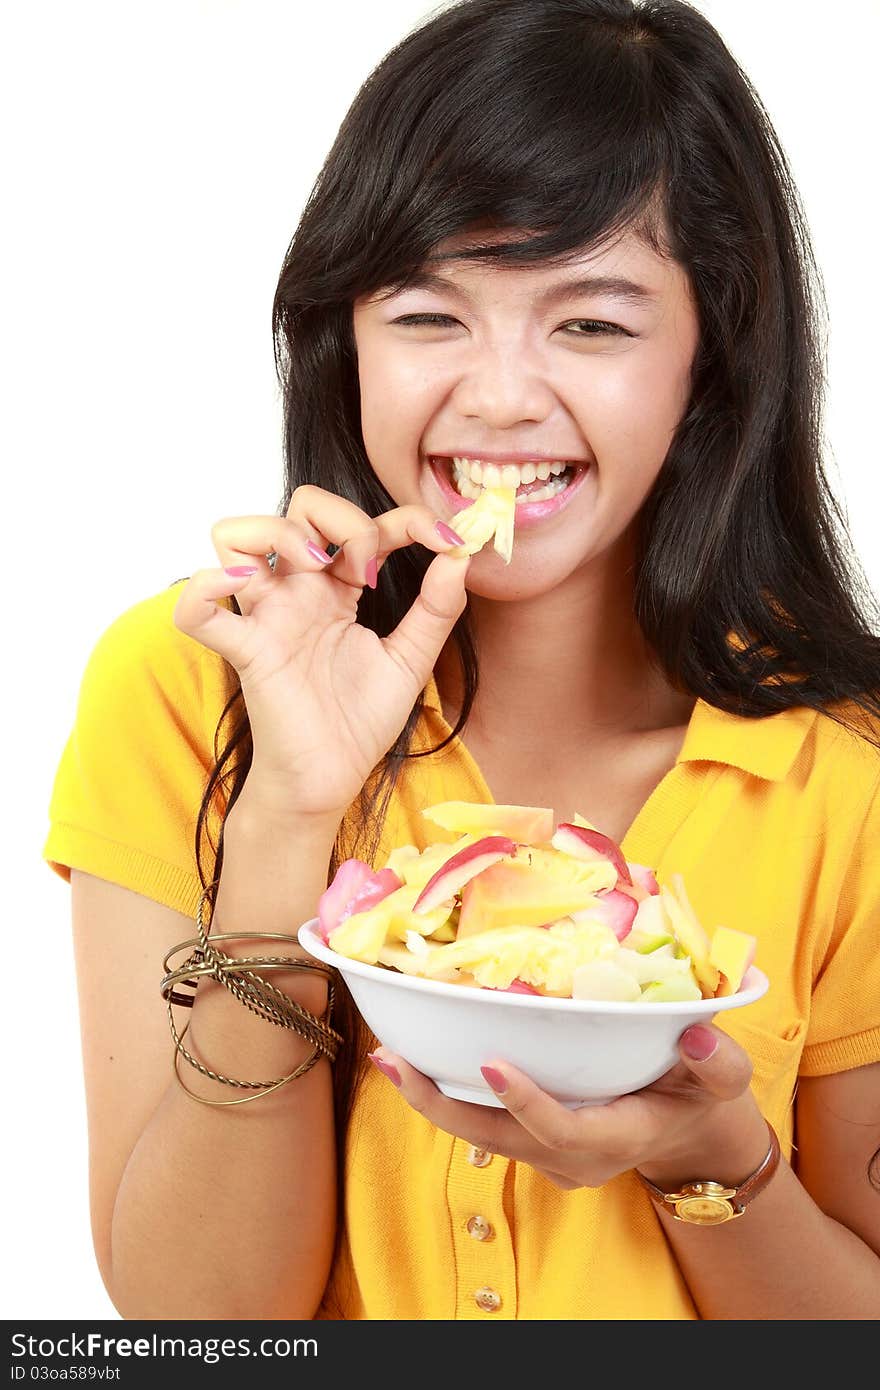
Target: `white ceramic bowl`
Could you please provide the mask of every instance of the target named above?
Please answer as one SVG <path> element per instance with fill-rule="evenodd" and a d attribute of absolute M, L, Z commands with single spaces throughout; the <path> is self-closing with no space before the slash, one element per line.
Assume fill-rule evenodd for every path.
<path fill-rule="evenodd" d="M 717 1013 L 746 1005 L 760 998 L 768 988 L 768 978 L 754 966 L 748 970 L 739 993 L 728 997 L 687 1002 L 630 1003 L 552 998 L 489 990 L 422 979 L 339 955 L 322 942 L 315 917 L 299 928 L 298 941 L 312 956 L 335 967 L 344 979 L 364 1019 L 383 1045 L 433 1080 L 444 1094 L 464 1101 L 500 1107 L 502 1103 L 486 1085 L 479 1067 L 493 1059 L 509 1061 L 569 1108 L 607 1101 L 651 1084 L 678 1061 L 677 1042 L 683 1030 L 693 1023 L 710 1021 Z"/>

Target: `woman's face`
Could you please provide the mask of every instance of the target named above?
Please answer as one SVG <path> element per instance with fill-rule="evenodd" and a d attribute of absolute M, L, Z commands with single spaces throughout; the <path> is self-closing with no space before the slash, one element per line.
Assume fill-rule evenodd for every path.
<path fill-rule="evenodd" d="M 452 261 L 426 267 L 447 281 L 404 290 L 385 300 L 361 298 L 354 305 L 363 435 L 368 457 L 379 479 L 398 505 L 421 502 L 455 526 L 456 501 L 449 487 L 455 457 L 526 463 L 531 456 L 580 465 L 569 477 L 571 490 L 540 519 L 521 517 L 509 566 L 487 545 L 471 562 L 467 588 L 486 597 L 520 598 L 545 592 L 602 556 L 622 555 L 631 526 L 656 479 L 690 396 L 690 372 L 699 338 L 698 315 L 685 272 L 675 261 L 661 259 L 631 231 L 610 245 L 557 267 L 522 268 Z M 467 242 L 459 237 L 438 249 L 459 251 Z M 413 322 L 413 315 L 432 315 L 430 323 Z"/>

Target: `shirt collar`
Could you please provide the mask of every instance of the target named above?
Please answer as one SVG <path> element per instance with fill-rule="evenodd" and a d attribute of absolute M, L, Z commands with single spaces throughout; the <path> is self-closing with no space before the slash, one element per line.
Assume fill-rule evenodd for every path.
<path fill-rule="evenodd" d="M 789 773 L 816 718 L 816 711 L 808 707 L 794 707 L 762 718 L 747 718 L 719 709 L 698 698 L 693 709 L 683 744 L 675 763 L 706 761 L 727 764 L 767 780 L 781 782 Z M 443 717 L 442 707 L 435 679 L 432 675 L 424 692 L 424 705 Z"/>

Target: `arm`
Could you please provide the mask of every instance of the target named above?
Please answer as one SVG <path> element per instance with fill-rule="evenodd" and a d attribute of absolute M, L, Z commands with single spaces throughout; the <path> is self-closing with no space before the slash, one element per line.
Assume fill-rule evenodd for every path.
<path fill-rule="evenodd" d="M 821 1078 L 802 1078 L 797 1093 L 795 1170 L 783 1161 L 768 1187 L 751 1203 L 743 1217 L 715 1228 L 694 1228 L 658 1211 L 659 1218 L 702 1318 L 717 1320 L 874 1320 L 880 1317 L 880 1190 L 869 1181 L 869 1164 L 880 1143 L 880 1063 Z M 642 1171 L 666 1191 L 698 1175 L 739 1182 L 758 1165 L 766 1148 L 766 1131 L 749 1094 L 718 1111 L 741 1110 L 739 1115 L 720 1113 L 717 1139 L 710 1140 L 694 1171 L 685 1173 L 640 1166 Z"/>
<path fill-rule="evenodd" d="M 113 1304 L 126 1319 L 237 1319 L 312 1318 L 328 1275 L 335 1233 L 335 1159 L 331 1069 L 323 1057 L 304 1076 L 249 1104 L 217 1109 L 187 1097 L 172 1075 L 173 1044 L 159 987 L 163 956 L 177 942 L 195 936 L 195 921 L 118 886 L 73 872 L 73 915 L 89 1128 L 92 1227 L 98 1264 Z M 314 912 L 324 887 L 337 824 L 276 819 L 253 804 L 247 786 L 226 821 L 224 861 L 212 930 L 290 932 Z M 253 1015 L 218 983 L 202 978 L 191 1014 L 176 1010 L 178 1030 L 191 1018 L 184 1045 L 211 1068 L 245 1080 L 273 1079 L 294 1069 L 312 1050 L 306 1041 Z M 277 970 L 270 980 L 317 1015 L 327 1007 L 325 978 Z M 200 1095 L 225 1101 L 246 1093 L 212 1081 L 181 1061 L 183 1081 Z M 227 942 L 228 954 L 306 954 L 292 946 Z"/>
<path fill-rule="evenodd" d="M 837 1075 L 800 1081 L 797 1112 L 798 1176 L 785 1162 L 740 1218 L 715 1227 L 695 1227 L 655 1211 L 701 1318 L 712 1320 L 874 1320 L 880 1317 L 880 1191 L 868 1181 L 869 1162 L 880 1144 L 880 1063 Z M 377 1056 L 396 1071 L 402 1097 L 430 1122 L 466 1141 L 534 1167 L 564 1191 L 597 1186 L 634 1168 L 666 1192 L 694 1179 L 713 1179 L 736 1188 L 759 1166 L 767 1151 L 767 1127 L 749 1088 L 751 1061 L 730 1036 L 712 1027 L 718 1045 L 708 1058 L 697 1059 L 680 1049 L 681 1062 L 652 1086 L 601 1105 L 567 1110 L 503 1057 L 487 1059 L 503 1086 L 495 1088 L 505 1109 L 492 1109 L 451 1099 L 397 1055 L 380 1046 Z"/>

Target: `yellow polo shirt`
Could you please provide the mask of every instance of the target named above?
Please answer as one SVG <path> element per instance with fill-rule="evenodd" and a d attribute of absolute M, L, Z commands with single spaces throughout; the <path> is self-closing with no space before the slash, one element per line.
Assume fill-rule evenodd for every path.
<path fill-rule="evenodd" d="M 758 937 L 757 962 L 771 979 L 768 994 L 748 1008 L 717 1019 L 754 1059 L 754 1095 L 791 1155 L 793 1092 L 798 1075 L 826 1075 L 880 1060 L 880 753 L 824 715 L 800 708 L 755 721 L 731 716 L 698 699 L 675 765 L 655 788 L 621 842 L 626 859 L 652 867 L 661 883 L 679 871 L 702 921 L 739 928 Z M 345 1241 L 317 1318 L 396 1320 L 459 1319 L 670 1320 L 698 1317 L 648 1197 L 630 1173 L 598 1189 L 561 1192 L 529 1166 L 493 1155 L 488 1161 L 414 1112 L 384 1078 L 371 1071 L 357 1095 L 347 1136 Z M 196 818 L 212 758 L 213 734 L 230 688 L 224 662 L 172 625 L 180 582 L 124 612 L 100 637 L 85 668 L 74 723 L 56 773 L 43 858 L 68 882 L 71 866 L 112 881 L 191 916 L 201 892 L 194 857 Z M 407 764 L 387 819 L 377 864 L 399 843 L 425 844 L 444 835 L 422 818 L 421 807 L 450 799 L 492 800 L 474 759 L 458 739 L 439 754 Z M 432 679 L 416 746 L 429 747 L 450 732 Z M 580 812 L 601 826 L 601 807 L 583 805 Z"/>

